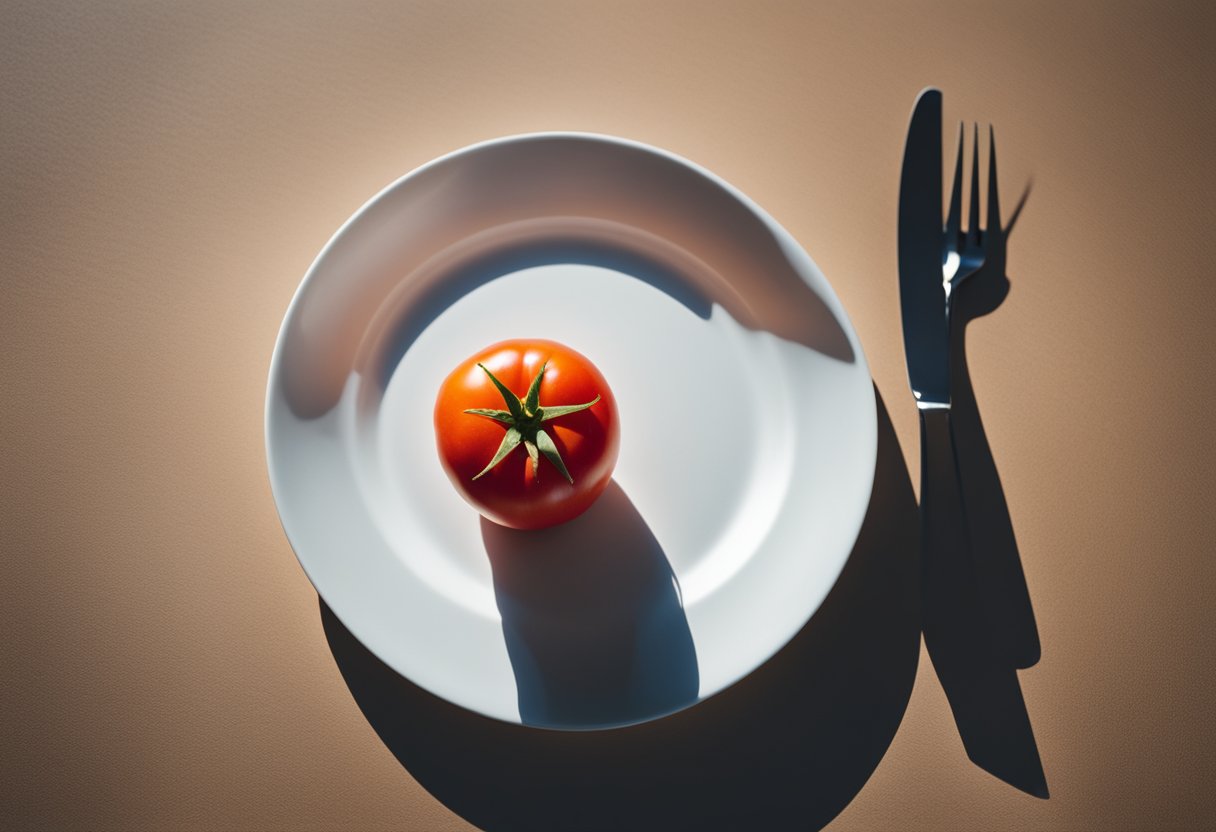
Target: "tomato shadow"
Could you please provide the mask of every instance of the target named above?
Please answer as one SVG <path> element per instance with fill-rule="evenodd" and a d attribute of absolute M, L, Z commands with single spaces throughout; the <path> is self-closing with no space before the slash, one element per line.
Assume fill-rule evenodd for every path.
<path fill-rule="evenodd" d="M 549 731 L 492 720 L 448 703 L 404 679 L 363 647 L 321 601 L 321 621 L 339 670 L 366 719 L 412 777 L 452 811 L 484 830 L 664 830 L 821 829 L 858 794 L 882 759 L 902 719 L 912 689 L 920 652 L 919 513 L 902 453 L 878 391 L 879 446 L 874 491 L 857 543 L 838 581 L 812 619 L 777 654 L 738 683 L 694 706 L 660 719 L 609 731 Z M 515 619 L 517 647 L 547 653 L 537 611 L 512 611 L 523 595 L 508 589 L 531 575 L 496 571 L 496 582 L 510 599 L 503 617 Z M 551 692 L 553 677 L 561 678 L 563 695 L 574 692 L 552 652 L 523 678 Z M 637 576 L 622 580 L 626 587 L 657 587 L 661 570 L 644 562 L 628 567 Z M 656 629 L 672 641 L 670 623 Z M 608 640 L 609 653 L 622 649 Z"/>
<path fill-rule="evenodd" d="M 697 659 L 676 578 L 659 542 L 623 490 L 614 480 L 591 508 L 582 515 L 559 526 L 532 532 L 508 529 L 483 519 L 481 526 L 506 643 L 517 686 L 520 715 L 525 725 L 574 729 L 615 727 L 665 715 L 696 702 L 699 686 Z"/>

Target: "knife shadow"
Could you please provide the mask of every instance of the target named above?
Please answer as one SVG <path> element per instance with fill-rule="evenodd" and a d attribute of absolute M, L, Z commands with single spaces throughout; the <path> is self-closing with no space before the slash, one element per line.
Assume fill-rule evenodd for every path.
<path fill-rule="evenodd" d="M 485 830 L 656 830 L 819 829 L 831 821 L 858 793 L 882 759 L 902 719 L 916 674 L 920 643 L 919 522 L 916 501 L 900 449 L 884 405 L 876 390 L 880 432 L 874 491 L 858 540 L 838 581 L 815 615 L 785 647 L 744 679 L 694 707 L 652 722 L 609 731 L 577 732 L 539 730 L 486 718 L 439 699 L 398 675 L 361 645 L 321 601 L 320 615 L 329 646 L 353 698 L 383 742 L 417 781 L 456 814 Z"/>

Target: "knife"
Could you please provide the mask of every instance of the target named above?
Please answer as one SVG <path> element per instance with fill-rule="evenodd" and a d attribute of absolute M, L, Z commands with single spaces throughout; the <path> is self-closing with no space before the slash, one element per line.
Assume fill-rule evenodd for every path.
<path fill-rule="evenodd" d="M 934 669 L 945 691 L 968 756 L 980 767 L 1025 792 L 1047 798 L 1047 785 L 1014 665 L 991 649 L 991 631 L 980 603 L 950 422 L 949 324 L 943 268 L 942 166 L 942 96 L 939 90 L 927 87 L 918 97 L 910 122 L 900 180 L 898 231 L 899 282 L 905 354 L 909 379 L 919 412 L 921 449 L 922 593 L 922 630 Z"/>

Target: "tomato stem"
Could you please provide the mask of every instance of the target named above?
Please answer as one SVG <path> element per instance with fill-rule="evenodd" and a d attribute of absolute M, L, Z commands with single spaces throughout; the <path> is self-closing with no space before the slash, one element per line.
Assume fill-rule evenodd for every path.
<path fill-rule="evenodd" d="M 583 404 L 542 407 L 539 400 L 541 383 L 547 367 L 547 360 L 532 380 L 526 395 L 522 400 L 507 387 L 483 364 L 478 364 L 501 394 L 507 407 L 507 411 L 479 408 L 465 409 L 464 413 L 491 419 L 506 426 L 507 430 L 498 449 L 486 467 L 471 479 L 478 480 L 500 463 L 520 444 L 524 445 L 533 466 L 534 477 L 539 480 L 540 470 L 539 459 L 542 455 L 554 465 L 569 483 L 573 485 L 573 479 L 566 467 L 552 438 L 541 426 L 545 422 L 590 408 L 601 400 L 599 394 L 591 401 Z"/>

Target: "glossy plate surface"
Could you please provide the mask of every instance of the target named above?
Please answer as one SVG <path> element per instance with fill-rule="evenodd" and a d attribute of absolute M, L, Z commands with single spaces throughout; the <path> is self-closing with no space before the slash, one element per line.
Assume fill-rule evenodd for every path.
<path fill-rule="evenodd" d="M 351 632 L 401 675 L 451 702 L 500 720 L 561 729 L 605 728 L 645 721 L 684 708 L 724 688 L 764 662 L 802 628 L 828 593 L 853 548 L 870 497 L 876 454 L 876 412 L 870 375 L 855 333 L 826 279 L 794 239 L 745 196 L 704 169 L 656 148 L 598 135 L 544 133 L 498 139 L 442 157 L 398 180 L 360 209 L 327 244 L 303 280 L 284 321 L 271 364 L 266 423 L 270 479 L 282 522 L 300 562 L 320 594 Z M 581 351 L 601 369 L 617 397 L 623 429 L 620 458 L 610 490 L 581 518 L 542 532 L 511 532 L 482 520 L 453 491 L 440 467 L 429 427 L 437 388 L 453 366 L 488 344 L 515 337 L 551 338 Z"/>

